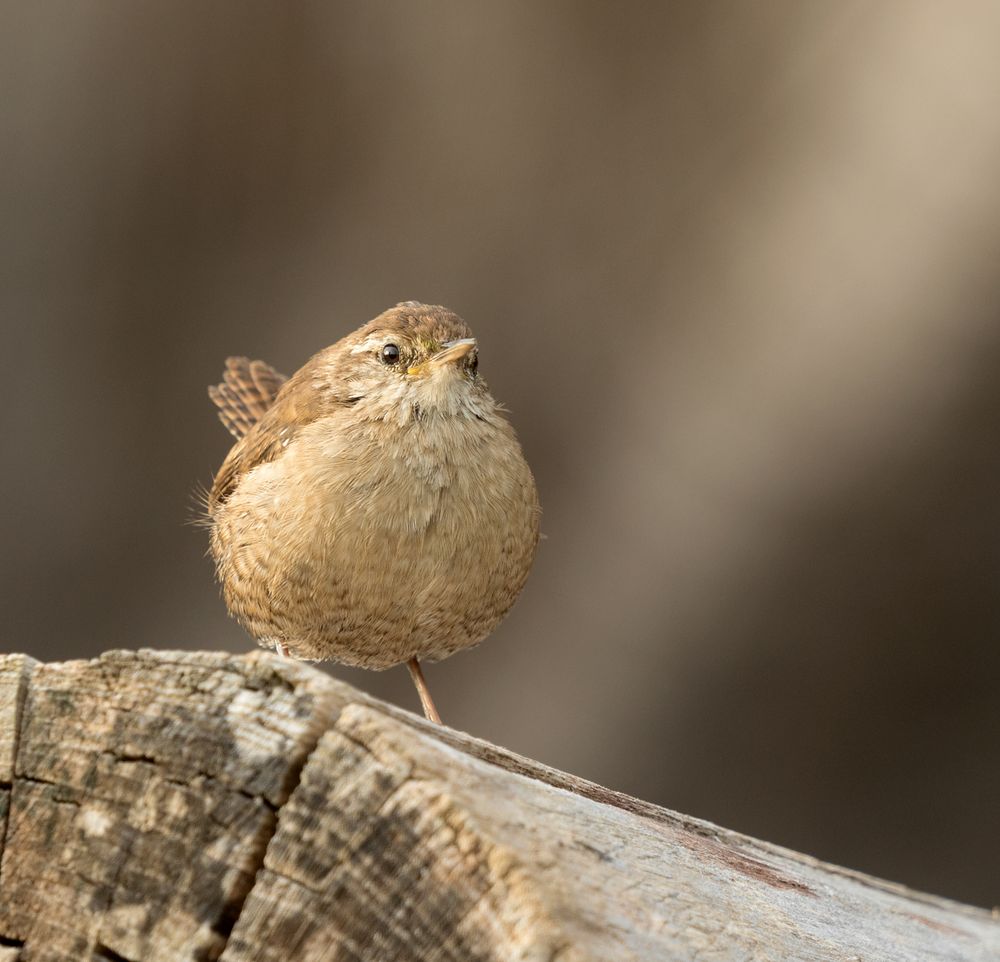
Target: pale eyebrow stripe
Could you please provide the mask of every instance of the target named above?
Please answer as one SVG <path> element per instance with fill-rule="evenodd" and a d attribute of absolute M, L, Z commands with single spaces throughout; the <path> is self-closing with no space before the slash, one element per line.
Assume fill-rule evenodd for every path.
<path fill-rule="evenodd" d="M 364 353 L 371 350 L 376 347 L 381 346 L 385 334 L 377 336 L 373 336 L 362 342 L 351 349 L 352 354 Z"/>

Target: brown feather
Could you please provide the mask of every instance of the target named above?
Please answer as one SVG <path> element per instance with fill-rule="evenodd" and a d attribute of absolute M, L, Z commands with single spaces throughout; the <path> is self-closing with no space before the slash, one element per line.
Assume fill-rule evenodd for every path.
<path fill-rule="evenodd" d="M 245 357 L 231 357 L 227 359 L 222 383 L 208 388 L 209 396 L 219 409 L 219 418 L 229 431 L 238 439 L 244 437 L 255 423 L 260 420 L 273 403 L 282 384 L 288 379 L 262 360 L 251 361 Z"/>

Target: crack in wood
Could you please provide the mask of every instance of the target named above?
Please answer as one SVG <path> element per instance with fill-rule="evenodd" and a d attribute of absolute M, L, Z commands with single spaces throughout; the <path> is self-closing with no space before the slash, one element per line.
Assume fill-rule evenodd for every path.
<path fill-rule="evenodd" d="M 33 670 L 37 662 L 24 655 L 11 656 L 12 666 L 16 675 L 14 697 L 7 699 L 6 712 L 8 716 L 5 720 L 10 727 L 7 750 L 9 757 L 0 759 L 9 777 L 4 779 L 4 786 L 8 791 L 8 803 L 12 793 L 21 731 L 23 708 Z M 4 812 L 0 829 L 0 891 L 2 891 L 2 857 L 6 849 L 9 824 L 9 804 Z"/>
<path fill-rule="evenodd" d="M 270 826 L 270 831 L 259 840 L 257 855 L 250 882 L 245 891 L 239 892 L 224 904 L 222 913 L 212 926 L 213 931 L 223 940 L 218 952 L 214 957 L 204 962 L 212 962 L 223 954 L 228 946 L 232 933 L 242 914 L 248 899 L 257 883 L 265 864 L 268 849 L 279 828 L 282 807 L 286 805 L 301 781 L 303 771 L 316 750 L 320 739 L 327 729 L 317 730 L 312 739 L 307 742 L 307 748 L 299 764 L 290 769 L 289 784 L 283 801 L 278 805 L 271 804 L 267 799 L 257 796 L 251 796 L 264 803 L 275 815 Z M 248 795 L 245 791 L 239 794 Z"/>
<path fill-rule="evenodd" d="M 140 962 L 136 959 L 130 959 L 116 952 L 112 949 L 104 944 L 98 943 L 94 948 L 93 953 L 93 957 L 104 962 Z"/>

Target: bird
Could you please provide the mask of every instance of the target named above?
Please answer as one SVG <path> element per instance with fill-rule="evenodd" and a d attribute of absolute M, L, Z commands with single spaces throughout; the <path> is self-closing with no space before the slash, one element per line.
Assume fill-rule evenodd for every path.
<path fill-rule="evenodd" d="M 478 366 L 478 344 L 466 322 L 445 307 L 406 300 L 316 354 L 289 378 L 262 361 L 228 357 L 221 383 L 208 388 L 219 418 L 236 439 L 205 498 L 211 552 L 227 610 L 260 645 L 288 657 L 382 670 L 406 662 L 427 718 L 441 724 L 421 666 L 481 643 L 511 609 L 527 578 L 539 543 L 540 505 L 535 480 L 505 409 L 493 398 Z"/>

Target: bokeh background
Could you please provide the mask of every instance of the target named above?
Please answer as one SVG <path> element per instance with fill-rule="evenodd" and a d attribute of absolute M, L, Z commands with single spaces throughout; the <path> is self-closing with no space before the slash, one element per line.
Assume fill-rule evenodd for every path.
<path fill-rule="evenodd" d="M 203 531 L 188 524 L 197 483 L 208 483 L 230 444 L 204 393 L 231 352 L 266 358 L 286 372 L 383 309 L 406 298 L 446 304 L 466 317 L 481 340 L 481 369 L 510 410 L 540 484 L 546 537 L 522 600 L 489 643 L 427 671 L 440 708 L 452 725 L 629 793 L 852 867 L 981 905 L 1000 903 L 1000 511 L 1000 5 L 974 2 L 689 2 L 625 6 L 587 2 L 145 3 L 49 0 L 0 6 L 0 257 L 3 339 L 2 646 L 54 661 L 118 647 L 248 649 L 217 595 Z M 379 674 L 333 669 L 336 675 L 412 709 L 418 706 L 404 669 Z"/>

